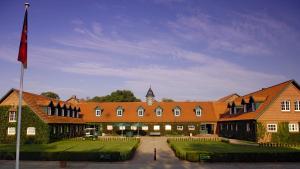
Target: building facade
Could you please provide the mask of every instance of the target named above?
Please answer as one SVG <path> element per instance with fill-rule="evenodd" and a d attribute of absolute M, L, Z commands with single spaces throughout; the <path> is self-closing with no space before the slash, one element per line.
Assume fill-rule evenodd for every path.
<path fill-rule="evenodd" d="M 95 128 L 99 135 L 186 135 L 218 135 L 223 137 L 262 142 L 300 142 L 299 128 L 300 116 L 300 87 L 295 81 L 291 80 L 241 96 L 237 94 L 226 96 L 216 101 L 188 102 L 159 102 L 155 100 L 155 95 L 150 87 L 146 95 L 146 102 L 86 102 L 78 99 L 74 96 L 65 102 L 26 92 L 24 92 L 23 101 L 23 106 L 24 112 L 22 116 L 22 125 L 23 129 L 21 134 L 24 142 L 31 142 L 42 143 L 61 138 L 82 136 L 84 133 L 84 128 Z M 16 125 L 18 97 L 18 90 L 12 89 L 0 100 L 0 142 L 9 142 L 14 139 L 16 130 Z"/>

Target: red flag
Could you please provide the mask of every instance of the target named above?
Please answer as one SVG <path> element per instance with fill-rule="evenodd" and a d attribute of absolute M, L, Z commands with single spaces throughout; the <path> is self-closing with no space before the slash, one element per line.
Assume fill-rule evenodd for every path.
<path fill-rule="evenodd" d="M 25 69 L 26 67 L 27 69 L 27 9 L 26 7 L 24 19 L 22 32 L 20 44 L 18 57 L 18 61 L 22 62 L 22 63 Z"/>

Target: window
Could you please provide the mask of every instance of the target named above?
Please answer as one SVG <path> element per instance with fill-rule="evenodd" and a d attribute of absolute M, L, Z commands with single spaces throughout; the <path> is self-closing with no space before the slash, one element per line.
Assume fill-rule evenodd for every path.
<path fill-rule="evenodd" d="M 101 116 L 101 112 L 102 114 L 101 109 L 97 108 L 95 111 L 96 116 Z"/>
<path fill-rule="evenodd" d="M 56 128 L 57 127 L 53 126 L 53 134 L 56 134 Z"/>
<path fill-rule="evenodd" d="M 14 111 L 10 112 L 9 113 L 9 122 L 16 122 L 16 112 Z"/>
<path fill-rule="evenodd" d="M 255 103 L 253 101 L 251 104 L 252 111 L 254 112 L 256 110 Z"/>
<path fill-rule="evenodd" d="M 188 130 L 195 130 L 195 126 L 193 125 L 189 125 L 188 128 Z"/>
<path fill-rule="evenodd" d="M 162 116 L 162 109 L 160 108 L 156 108 L 155 113 L 156 111 L 156 116 Z"/>
<path fill-rule="evenodd" d="M 31 135 L 31 136 L 35 135 L 36 131 L 35 127 L 28 127 L 27 130 L 27 135 Z"/>
<path fill-rule="evenodd" d="M 125 130 L 126 127 L 124 126 L 119 126 L 119 130 Z"/>
<path fill-rule="evenodd" d="M 48 111 L 47 111 L 49 116 L 52 115 L 51 108 L 52 107 L 48 107 Z"/>
<path fill-rule="evenodd" d="M 295 101 L 294 105 L 295 103 L 295 111 L 300 111 L 300 101 L 298 100 L 296 101 Z"/>
<path fill-rule="evenodd" d="M 238 124 L 236 124 L 235 127 L 236 131 L 238 131 Z"/>
<path fill-rule="evenodd" d="M 229 124 L 226 124 L 226 129 L 229 130 Z"/>
<path fill-rule="evenodd" d="M 237 114 L 237 107 L 234 107 L 234 114 Z"/>
<path fill-rule="evenodd" d="M 160 130 L 160 125 L 155 125 L 154 124 L 153 129 L 156 131 Z"/>
<path fill-rule="evenodd" d="M 206 125 L 207 124 L 201 124 L 200 126 L 200 130 L 203 131 L 207 130 Z"/>
<path fill-rule="evenodd" d="M 55 115 L 58 116 L 58 108 L 55 108 Z"/>
<path fill-rule="evenodd" d="M 122 108 L 118 108 L 117 111 L 117 116 L 122 116 L 123 114 L 123 109 Z"/>
<path fill-rule="evenodd" d="M 148 130 L 148 126 L 142 126 L 142 130 L 147 131 Z"/>
<path fill-rule="evenodd" d="M 131 130 L 137 130 L 137 126 L 131 126 Z"/>
<path fill-rule="evenodd" d="M 200 107 L 197 107 L 195 110 L 196 116 L 201 116 L 202 111 Z"/>
<path fill-rule="evenodd" d="M 249 132 L 250 132 L 250 124 L 248 123 L 246 123 L 246 131 Z"/>
<path fill-rule="evenodd" d="M 248 112 L 247 111 L 247 105 L 245 103 L 243 106 L 244 113 Z"/>
<path fill-rule="evenodd" d="M 144 116 L 144 110 L 141 106 L 138 110 L 138 116 Z"/>
<path fill-rule="evenodd" d="M 63 126 L 60 126 L 60 133 L 63 133 Z"/>
<path fill-rule="evenodd" d="M 66 128 L 66 132 L 69 132 L 69 126 L 67 124 Z"/>
<path fill-rule="evenodd" d="M 277 132 L 277 124 L 267 124 L 267 132 Z"/>
<path fill-rule="evenodd" d="M 233 131 L 233 124 L 231 124 L 231 131 Z"/>
<path fill-rule="evenodd" d="M 113 126 L 111 125 L 107 125 L 107 130 L 113 130 Z"/>
<path fill-rule="evenodd" d="M 282 101 L 281 104 L 281 111 L 290 111 L 290 101 L 288 100 L 284 100 L 286 101 Z"/>
<path fill-rule="evenodd" d="M 180 107 L 179 109 L 178 107 L 174 109 L 174 115 L 176 116 L 180 116 Z"/>
<path fill-rule="evenodd" d="M 289 126 L 289 132 L 299 132 L 299 127 L 298 123 L 290 123 Z"/>
<path fill-rule="evenodd" d="M 223 124 L 220 124 L 220 129 L 222 132 L 223 128 Z"/>
<path fill-rule="evenodd" d="M 72 117 L 74 117 L 74 113 L 75 114 L 73 109 L 72 112 Z"/>
<path fill-rule="evenodd" d="M 67 117 L 70 117 L 70 110 L 67 110 Z"/>
<path fill-rule="evenodd" d="M 7 134 L 8 135 L 15 135 L 16 133 L 15 127 L 8 127 Z"/>
<path fill-rule="evenodd" d="M 63 107 L 61 110 L 61 115 L 64 116 L 65 116 L 65 113 L 63 112 L 65 112 Z"/>
<path fill-rule="evenodd" d="M 165 130 L 169 130 L 167 131 L 171 130 L 172 126 L 171 128 L 171 125 L 165 125 Z"/>
<path fill-rule="evenodd" d="M 230 106 L 229 110 L 230 116 L 232 113 L 232 108 Z"/>
<path fill-rule="evenodd" d="M 181 130 L 183 130 L 183 126 L 181 125 L 179 126 L 177 126 L 177 130 L 183 131 Z"/>

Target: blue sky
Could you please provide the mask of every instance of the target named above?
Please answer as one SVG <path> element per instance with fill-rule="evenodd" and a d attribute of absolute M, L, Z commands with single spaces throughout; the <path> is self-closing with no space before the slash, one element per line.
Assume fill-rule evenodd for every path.
<path fill-rule="evenodd" d="M 180 100 L 212 100 L 233 93 L 243 94 L 290 79 L 294 79 L 300 82 L 299 66 L 300 60 L 300 2 L 296 0 L 279 1 L 273 0 L 257 1 L 253 0 L 245 1 L 235 0 L 195 1 L 171 0 L 101 1 L 95 0 L 49 1 L 29 0 L 30 4 L 28 26 L 28 68 L 25 73 L 24 86 L 25 90 L 37 93 L 45 91 L 53 91 L 58 93 L 64 100 L 74 94 L 81 98 L 91 97 L 97 95 L 105 95 L 116 89 L 128 89 L 133 91 L 139 98 L 143 99 L 150 85 L 159 100 L 164 97 Z M 4 0 L 0 7 L 1 30 L 0 35 L 0 95 L 2 96 L 11 88 L 18 88 L 19 83 L 20 65 L 16 60 L 17 56 L 24 12 L 24 1 Z"/>

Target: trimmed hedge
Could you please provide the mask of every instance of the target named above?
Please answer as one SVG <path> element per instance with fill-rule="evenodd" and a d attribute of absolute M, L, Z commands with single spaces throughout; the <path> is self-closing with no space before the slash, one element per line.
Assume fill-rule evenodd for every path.
<path fill-rule="evenodd" d="M 286 151 L 275 151 L 277 150 L 267 152 L 265 151 L 259 151 L 249 152 L 241 150 L 239 150 L 236 152 L 225 152 L 203 151 L 196 151 L 189 148 L 187 149 L 181 146 L 177 146 L 170 138 L 168 142 L 171 148 L 179 159 L 185 160 L 193 162 L 293 162 L 300 161 L 300 151 L 291 149 L 291 150 L 287 149 Z M 193 141 L 190 142 L 193 143 Z"/>

